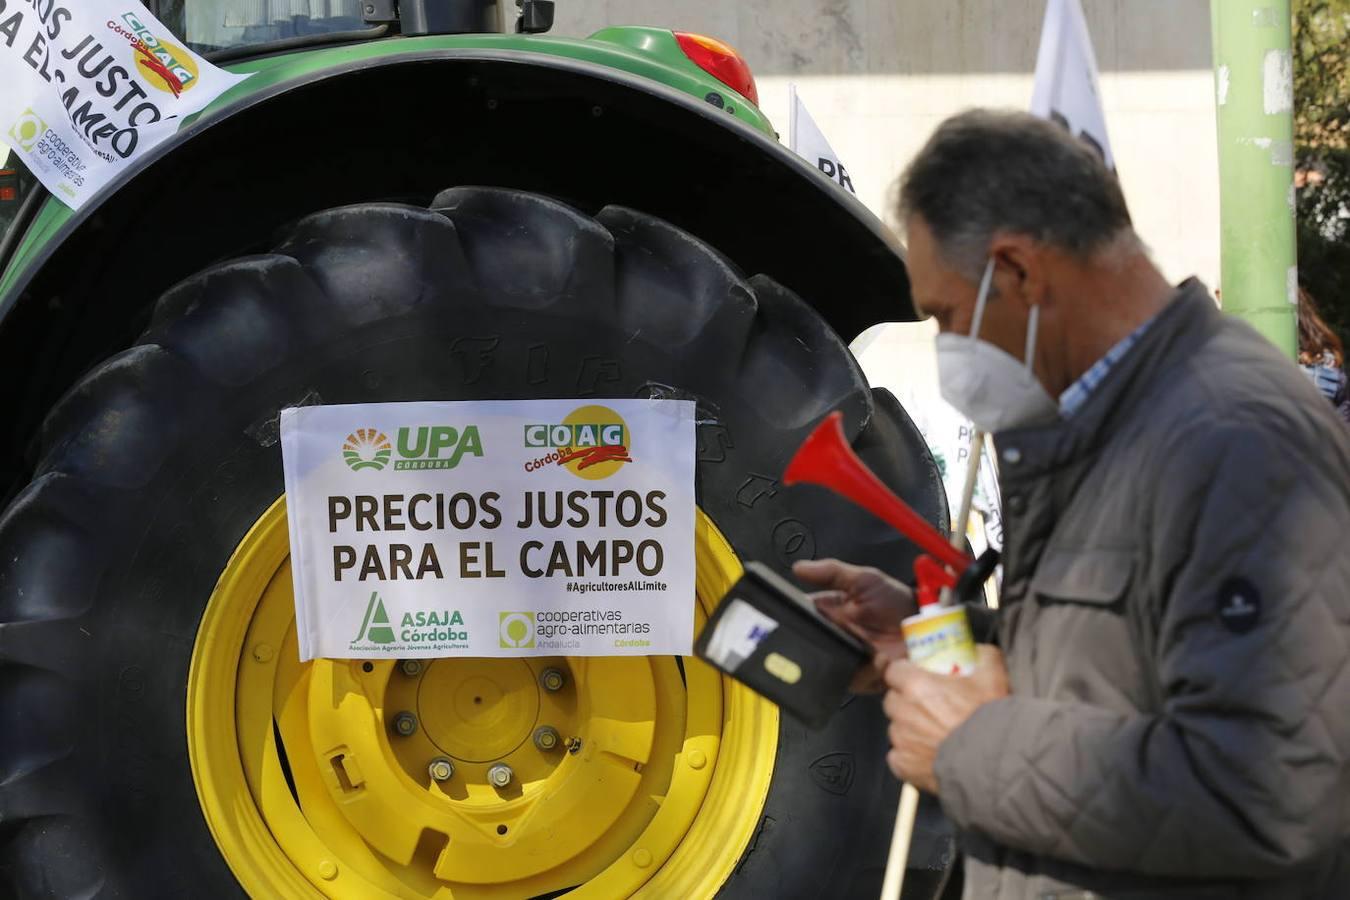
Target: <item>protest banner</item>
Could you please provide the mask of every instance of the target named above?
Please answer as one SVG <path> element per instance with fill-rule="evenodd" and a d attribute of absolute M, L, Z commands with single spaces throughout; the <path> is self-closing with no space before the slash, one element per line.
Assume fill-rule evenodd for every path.
<path fill-rule="evenodd" d="M 290 408 L 282 413 L 281 430 L 300 658 L 688 655 L 692 650 L 695 592 L 694 529 L 694 404 L 688 401 L 631 399 L 388 403 Z"/>
<path fill-rule="evenodd" d="M 127 0 L 0 0 L 0 137 L 53 195 L 76 209 L 156 145 L 174 134 L 184 117 L 200 110 L 246 76 L 223 72 L 180 44 L 142 4 Z"/>

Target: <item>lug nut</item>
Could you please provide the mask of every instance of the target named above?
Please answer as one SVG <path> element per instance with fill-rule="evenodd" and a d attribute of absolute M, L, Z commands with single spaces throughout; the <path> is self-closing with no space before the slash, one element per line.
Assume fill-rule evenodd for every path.
<path fill-rule="evenodd" d="M 514 773 L 510 766 L 503 763 L 499 763 L 492 766 L 488 771 L 487 776 L 489 781 L 494 787 L 501 788 L 507 787 L 512 781 L 514 777 Z"/>
<path fill-rule="evenodd" d="M 554 728 L 550 726 L 541 726 L 534 731 L 533 740 L 537 748 L 543 751 L 550 751 L 558 747 L 561 741 L 560 733 Z"/>
<path fill-rule="evenodd" d="M 562 671 L 557 668 L 550 667 L 543 670 L 540 675 L 540 682 L 544 689 L 549 692 L 557 692 L 565 685 L 565 677 Z"/>
<path fill-rule="evenodd" d="M 428 772 L 431 778 L 437 782 L 444 782 L 450 779 L 453 775 L 455 771 L 453 761 L 446 757 L 437 757 L 431 761 L 428 768 Z"/>
<path fill-rule="evenodd" d="M 397 713 L 392 722 L 394 730 L 398 735 L 407 737 L 415 733 L 418 728 L 417 716 L 410 712 L 405 711 Z"/>
<path fill-rule="evenodd" d="M 403 674 L 409 677 L 416 677 L 422 672 L 423 666 L 422 661 L 415 659 L 407 659 L 400 662 L 400 668 Z"/>

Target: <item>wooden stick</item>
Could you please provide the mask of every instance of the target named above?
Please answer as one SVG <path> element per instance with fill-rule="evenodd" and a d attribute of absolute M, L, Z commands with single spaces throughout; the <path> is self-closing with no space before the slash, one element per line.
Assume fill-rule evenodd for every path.
<path fill-rule="evenodd" d="M 972 434 L 967 470 L 956 523 L 952 533 L 952 545 L 958 549 L 962 549 L 971 511 L 974 493 L 978 480 L 978 473 L 982 458 L 985 433 L 977 429 Z"/>
<path fill-rule="evenodd" d="M 906 782 L 902 787 L 899 807 L 896 819 L 881 896 L 881 900 L 899 900 L 903 886 L 907 861 L 919 803 L 919 790 Z"/>
<path fill-rule="evenodd" d="M 973 496 L 978 480 L 979 469 L 982 458 L 985 435 L 983 431 L 975 430 L 972 434 L 970 446 L 969 458 L 958 512 L 951 535 L 951 546 L 964 552 L 964 543 L 973 501 Z M 954 603 L 954 591 L 950 588 L 943 588 L 940 597 L 940 605 L 946 607 Z"/>
<path fill-rule="evenodd" d="M 900 900 L 919 801 L 919 791 L 909 783 L 904 783 L 902 789 L 880 900 Z M 967 528 L 983 449 L 984 435 L 983 431 L 975 430 L 972 435 L 970 456 L 956 523 L 950 541 L 955 548 L 962 549 Z M 950 589 L 944 589 L 943 606 L 950 602 Z"/>

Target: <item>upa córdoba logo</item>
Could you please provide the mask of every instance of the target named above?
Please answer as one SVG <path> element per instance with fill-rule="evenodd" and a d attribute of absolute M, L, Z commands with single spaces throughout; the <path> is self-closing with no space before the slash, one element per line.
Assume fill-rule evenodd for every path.
<path fill-rule="evenodd" d="M 392 455 L 392 447 L 387 435 L 375 428 L 358 428 L 347 435 L 342 448 L 343 459 L 353 471 L 370 468 L 378 471 L 384 469 L 389 462 Z"/>

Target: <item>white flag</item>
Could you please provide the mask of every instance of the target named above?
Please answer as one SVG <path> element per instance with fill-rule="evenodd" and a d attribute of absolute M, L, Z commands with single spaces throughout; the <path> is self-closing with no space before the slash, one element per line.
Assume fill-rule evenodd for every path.
<path fill-rule="evenodd" d="M 1101 102 L 1097 64 L 1086 22 L 1079 0 L 1049 0 L 1039 47 L 1031 108 L 1033 114 L 1057 122 L 1100 152 L 1108 168 L 1115 169 L 1115 165 L 1108 138 L 1105 117 Z"/>
<path fill-rule="evenodd" d="M 789 148 L 805 159 L 849 192 L 856 195 L 851 179 L 838 155 L 833 150 L 799 98 L 795 84 L 790 83 Z"/>
<path fill-rule="evenodd" d="M 183 118 L 198 111 L 246 76 L 225 73 L 186 48 L 136 0 L 81 0 L 73 2 L 7 4 L 0 0 L 0 133 L 48 191 L 75 209 L 157 144 L 174 134 Z"/>

